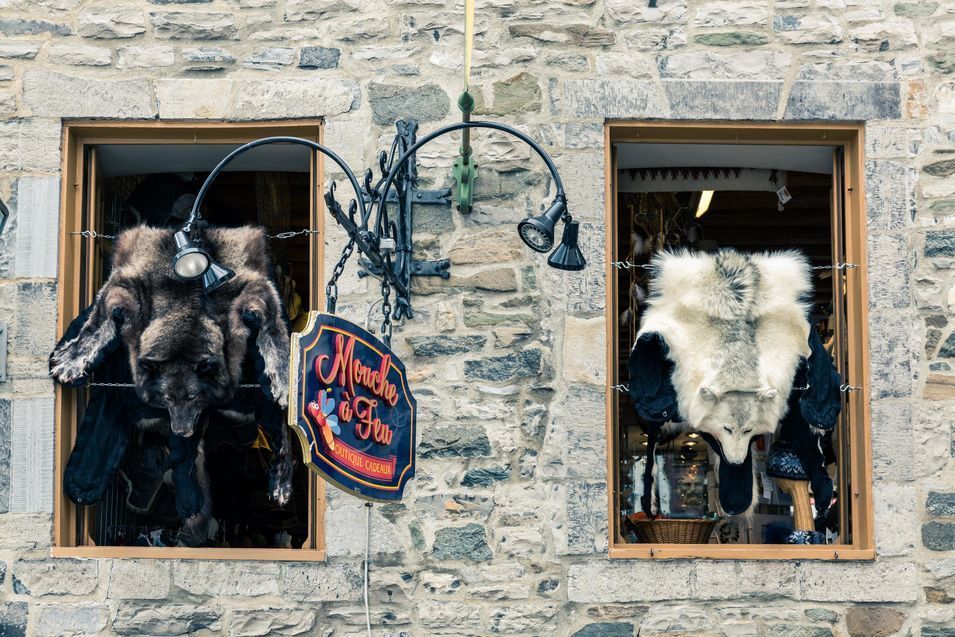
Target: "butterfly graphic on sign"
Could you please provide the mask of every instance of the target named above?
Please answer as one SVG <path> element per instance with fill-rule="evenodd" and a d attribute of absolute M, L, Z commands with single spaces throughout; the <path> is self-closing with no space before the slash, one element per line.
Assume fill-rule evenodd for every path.
<path fill-rule="evenodd" d="M 313 401 L 309 403 L 307 409 L 309 415 L 320 428 L 323 439 L 330 449 L 334 450 L 334 436 L 341 434 L 341 429 L 338 421 L 338 417 L 333 413 L 335 408 L 335 400 L 330 397 L 331 390 L 327 389 L 318 393 L 319 402 Z"/>

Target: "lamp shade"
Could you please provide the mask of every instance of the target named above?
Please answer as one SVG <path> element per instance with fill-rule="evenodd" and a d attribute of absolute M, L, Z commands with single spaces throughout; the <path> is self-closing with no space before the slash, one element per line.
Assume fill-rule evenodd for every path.
<path fill-rule="evenodd" d="M 207 270 L 202 275 L 203 286 L 204 292 L 208 294 L 212 292 L 236 276 L 234 271 L 212 260 Z"/>
<path fill-rule="evenodd" d="M 183 279 L 189 280 L 201 277 L 209 267 L 211 261 L 208 254 L 202 249 L 196 246 L 183 231 L 177 231 L 174 236 L 177 251 L 173 259 L 173 268 L 176 275 Z"/>
<path fill-rule="evenodd" d="M 548 265 L 557 269 L 569 271 L 576 271 L 583 270 L 586 265 L 586 261 L 578 246 L 579 223 L 575 221 L 565 223 L 561 242 L 548 259 Z"/>
<path fill-rule="evenodd" d="M 545 252 L 553 246 L 554 240 L 554 228 L 558 219 L 566 213 L 566 204 L 560 199 L 556 199 L 544 214 L 533 217 L 529 217 L 520 222 L 518 226 L 519 235 L 526 245 L 537 252 Z"/>

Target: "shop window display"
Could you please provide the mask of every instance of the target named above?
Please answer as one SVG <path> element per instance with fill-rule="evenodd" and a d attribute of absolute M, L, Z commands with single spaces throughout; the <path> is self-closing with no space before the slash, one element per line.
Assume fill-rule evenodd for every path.
<path fill-rule="evenodd" d="M 820 161 L 814 167 L 746 163 L 759 153 L 772 154 L 767 146 L 737 153 L 739 166 L 729 166 L 734 150 L 727 147 L 705 149 L 726 154 L 715 166 L 641 165 L 624 143 L 614 147 L 617 170 L 615 186 L 616 240 L 613 250 L 616 277 L 615 358 L 617 384 L 613 508 L 617 517 L 614 545 L 852 545 L 851 459 L 845 394 L 853 389 L 845 380 L 845 267 L 838 267 L 843 253 L 841 215 L 833 189 L 840 176 Z M 819 158 L 832 157 L 833 147 L 812 150 Z M 677 145 L 677 155 L 687 162 L 689 154 Z"/>

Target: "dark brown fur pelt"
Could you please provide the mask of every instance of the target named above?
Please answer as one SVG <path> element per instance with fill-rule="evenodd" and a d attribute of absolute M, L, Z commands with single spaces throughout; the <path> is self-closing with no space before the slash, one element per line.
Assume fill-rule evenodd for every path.
<path fill-rule="evenodd" d="M 50 357 L 51 376 L 62 383 L 74 384 L 87 378 L 115 337 L 120 336 L 128 350 L 132 376 L 138 396 L 148 404 L 169 410 L 167 423 L 138 423 L 159 430 L 170 429 L 172 434 L 189 438 L 195 431 L 205 409 L 227 410 L 240 385 L 249 336 L 257 326 L 256 347 L 262 359 L 272 398 L 283 407 L 287 405 L 288 383 L 289 337 L 278 292 L 269 275 L 270 263 L 265 232 L 262 227 L 210 228 L 202 232 L 203 246 L 214 259 L 235 271 L 234 278 L 210 294 L 205 294 L 200 280 L 184 281 L 175 276 L 172 265 L 176 250 L 172 230 L 137 225 L 117 236 L 111 274 L 98 294 L 92 312 L 76 338 L 59 344 Z M 288 497 L 288 484 L 272 490 L 274 497 L 284 504 Z M 288 453 L 287 430 L 284 426 L 277 447 Z M 277 462 L 288 462 L 290 458 L 276 458 Z"/>

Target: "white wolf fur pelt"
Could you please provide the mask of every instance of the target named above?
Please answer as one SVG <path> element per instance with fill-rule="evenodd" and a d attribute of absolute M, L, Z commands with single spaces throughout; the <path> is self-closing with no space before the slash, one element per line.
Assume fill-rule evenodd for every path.
<path fill-rule="evenodd" d="M 801 253 L 794 251 L 746 254 L 725 250 L 715 253 L 665 252 L 654 257 L 650 296 L 637 338 L 648 333 L 659 333 L 666 343 L 674 369 L 671 380 L 677 395 L 679 411 L 691 428 L 711 434 L 720 442 L 725 460 L 735 465 L 744 462 L 752 436 L 774 432 L 787 409 L 787 402 L 800 359 L 810 355 L 806 297 L 812 288 L 809 264 Z"/>

